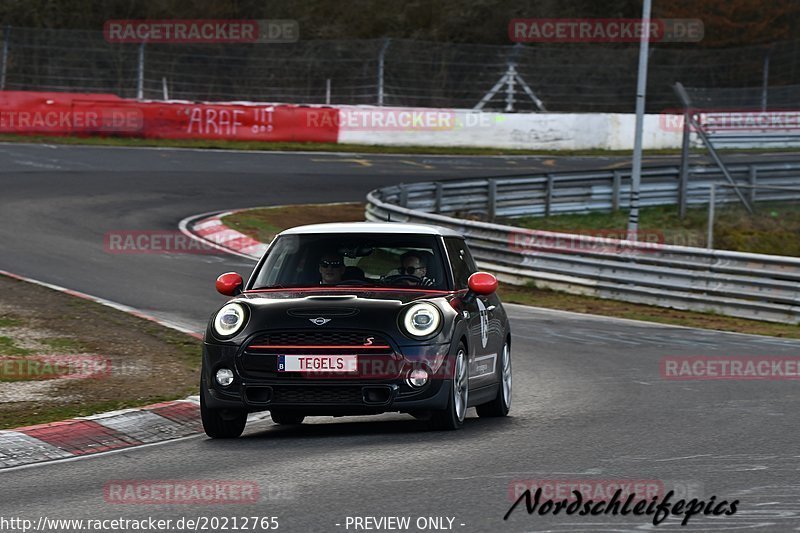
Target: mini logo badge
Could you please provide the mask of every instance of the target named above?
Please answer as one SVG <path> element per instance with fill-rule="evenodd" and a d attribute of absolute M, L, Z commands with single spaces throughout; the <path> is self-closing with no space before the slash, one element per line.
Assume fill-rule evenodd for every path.
<path fill-rule="evenodd" d="M 318 325 L 323 325 L 331 321 L 331 319 L 322 317 L 316 317 L 318 318 L 309 319 L 313 324 Z"/>

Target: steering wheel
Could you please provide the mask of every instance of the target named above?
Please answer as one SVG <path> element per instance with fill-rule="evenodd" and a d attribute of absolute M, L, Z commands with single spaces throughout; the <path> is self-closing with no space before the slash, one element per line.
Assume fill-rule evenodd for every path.
<path fill-rule="evenodd" d="M 343 280 L 337 283 L 337 285 L 368 285 L 372 284 L 368 281 L 357 279 L 352 279 L 348 280 Z"/>
<path fill-rule="evenodd" d="M 397 282 L 406 281 L 410 281 L 416 284 L 420 284 L 422 282 L 422 278 L 416 276 L 403 274 L 398 274 L 396 275 L 386 276 L 382 282 L 391 284 Z"/>

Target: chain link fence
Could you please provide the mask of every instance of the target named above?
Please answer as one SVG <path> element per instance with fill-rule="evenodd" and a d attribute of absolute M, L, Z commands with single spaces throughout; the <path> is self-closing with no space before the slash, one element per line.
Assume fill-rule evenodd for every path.
<path fill-rule="evenodd" d="M 314 41 L 273 44 L 110 44 L 99 31 L 5 28 L 4 32 L 1 87 L 7 90 L 41 90 L 115 93 L 124 97 L 165 98 L 199 101 L 240 100 L 319 104 L 362 104 L 398 106 L 474 108 L 512 65 L 550 112 L 632 112 L 634 107 L 638 45 L 554 44 L 492 46 L 389 39 Z M 768 105 L 795 106 L 800 104 L 800 40 L 761 46 L 714 50 L 662 44 L 651 47 L 647 111 L 655 113 L 678 108 L 671 86 L 676 80 L 690 86 L 731 92 L 725 103 L 735 104 L 740 96 L 761 104 L 764 92 L 778 96 L 766 99 Z M 531 98 L 517 86 L 513 99 L 513 111 L 527 112 L 539 109 Z M 506 110 L 507 94 L 504 88 L 483 110 Z"/>

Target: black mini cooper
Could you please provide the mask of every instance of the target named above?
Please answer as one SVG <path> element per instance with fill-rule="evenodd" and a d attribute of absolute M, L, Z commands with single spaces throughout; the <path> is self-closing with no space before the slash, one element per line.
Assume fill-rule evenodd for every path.
<path fill-rule="evenodd" d="M 434 226 L 393 223 L 340 223 L 298 227 L 280 233 L 258 263 L 246 285 L 237 273 L 222 274 L 216 281 L 217 291 L 232 298 L 211 317 L 204 340 L 200 397 L 203 427 L 208 436 L 219 438 L 237 437 L 243 432 L 249 412 L 268 410 L 277 424 L 300 424 L 306 416 L 335 416 L 400 412 L 427 419 L 438 429 L 461 428 L 468 408 L 475 406 L 480 417 L 502 417 L 510 410 L 512 381 L 509 320 L 496 292 L 497 280 L 493 275 L 479 271 L 461 234 Z"/>

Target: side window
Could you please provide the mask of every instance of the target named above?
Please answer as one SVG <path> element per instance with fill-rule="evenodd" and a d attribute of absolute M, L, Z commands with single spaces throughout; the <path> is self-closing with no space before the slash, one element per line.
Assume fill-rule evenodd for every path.
<path fill-rule="evenodd" d="M 457 290 L 468 288 L 468 280 L 470 275 L 478 270 L 475 263 L 464 241 L 458 238 L 449 237 L 445 239 L 445 244 L 453 273 L 455 288 Z"/>

